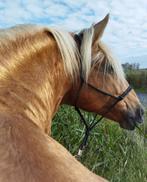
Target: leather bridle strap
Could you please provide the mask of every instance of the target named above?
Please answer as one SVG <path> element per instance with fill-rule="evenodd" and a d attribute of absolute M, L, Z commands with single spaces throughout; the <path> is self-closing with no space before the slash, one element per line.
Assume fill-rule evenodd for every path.
<path fill-rule="evenodd" d="M 128 87 L 120 96 L 115 96 L 100 89 L 99 89 L 88 83 L 87 84 L 88 86 L 94 90 L 98 92 L 107 96 L 109 96 L 115 99 L 119 100 L 123 100 L 124 98 L 132 89 L 130 85 Z"/>

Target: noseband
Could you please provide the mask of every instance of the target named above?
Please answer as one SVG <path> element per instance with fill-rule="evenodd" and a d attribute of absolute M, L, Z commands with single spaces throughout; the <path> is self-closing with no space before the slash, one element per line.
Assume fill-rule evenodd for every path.
<path fill-rule="evenodd" d="M 81 82 L 80 87 L 77 94 L 75 105 L 75 110 L 76 110 L 85 126 L 85 133 L 81 144 L 79 148 L 78 154 L 79 158 L 82 154 L 82 153 L 86 146 L 90 133 L 92 130 L 105 116 L 107 114 L 114 108 L 116 104 L 124 99 L 129 93 L 132 89 L 130 85 L 128 87 L 121 95 L 117 96 L 115 96 L 100 89 L 95 87 L 89 83 L 88 83 L 83 79 L 82 72 L 82 63 L 80 59 L 80 80 Z M 89 125 L 86 121 L 86 120 L 80 110 L 77 106 L 77 105 L 81 90 L 84 84 L 93 90 L 98 93 L 100 93 L 106 96 L 108 96 L 116 100 L 108 107 L 108 108 L 105 112 L 101 114 L 101 116 L 97 121 L 97 113 L 94 117 L 91 123 Z M 80 51 L 80 48 L 82 40 L 80 36 L 76 34 L 75 33 L 75 37 L 74 37 L 78 45 Z"/>

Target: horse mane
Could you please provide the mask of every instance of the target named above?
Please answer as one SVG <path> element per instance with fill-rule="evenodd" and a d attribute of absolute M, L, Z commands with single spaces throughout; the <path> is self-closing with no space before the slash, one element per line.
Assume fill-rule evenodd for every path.
<path fill-rule="evenodd" d="M 73 38 L 69 33 L 63 30 L 58 30 L 54 28 L 46 27 L 35 25 L 20 25 L 7 29 L 1 29 L 0 32 L 0 55 L 1 59 L 0 64 L 0 76 L 2 77 L 7 76 L 8 72 L 11 73 L 14 67 L 16 68 L 18 63 L 19 64 L 23 64 L 22 63 L 19 59 L 19 62 L 13 59 L 25 58 L 24 60 L 26 60 L 28 55 L 31 51 L 33 52 L 42 48 L 43 44 L 45 44 L 41 38 L 35 39 L 36 34 L 47 32 L 51 34 L 54 38 L 57 44 L 61 54 L 64 66 L 65 72 L 66 73 L 70 75 L 73 79 L 76 77 L 79 72 L 79 51 Z M 11 55 L 12 53 L 13 61 L 13 63 L 10 63 L 9 58 L 10 53 Z M 28 41 L 24 43 L 23 39 Z M 5 60 L 5 64 L 4 62 L 3 60 Z M 43 35 L 42 38 L 43 40 Z"/>
<path fill-rule="evenodd" d="M 83 34 L 83 38 L 81 46 L 81 56 L 82 60 L 83 76 L 87 81 L 90 72 L 93 66 L 98 65 L 98 69 L 99 68 L 97 71 L 99 72 L 102 64 L 103 62 L 103 72 L 105 76 L 109 71 L 110 66 L 113 72 L 113 76 L 114 74 L 118 80 L 119 79 L 123 81 L 125 77 L 123 69 L 120 63 L 114 56 L 109 49 L 103 42 L 99 40 L 98 44 L 99 50 L 96 56 L 94 57 L 92 57 L 92 43 L 94 34 L 94 30 L 93 26 L 88 29 L 85 29 L 81 31 L 81 34 Z"/>
<path fill-rule="evenodd" d="M 73 78 L 77 77 L 77 75 L 79 75 L 80 66 L 79 64 L 80 56 L 79 51 L 78 49 L 75 41 L 71 35 L 71 34 L 63 30 L 58 30 L 54 28 L 49 28 L 48 30 L 51 32 L 55 39 L 60 50 L 61 55 L 64 62 L 64 67 L 67 73 L 69 73 L 72 77 Z"/>
<path fill-rule="evenodd" d="M 1 29 L 0 32 L 0 56 L 1 60 L 5 59 L 6 60 L 10 52 L 13 48 L 11 43 L 9 42 L 15 42 L 17 43 L 22 37 L 33 36 L 38 32 L 48 31 L 48 32 L 52 34 L 57 44 L 61 54 L 64 66 L 65 72 L 70 75 L 73 79 L 74 80 L 77 75 L 79 75 L 80 66 L 79 61 L 81 58 L 82 66 L 82 74 L 84 79 L 87 80 L 89 74 L 92 67 L 92 65 L 99 64 L 99 68 L 102 63 L 104 59 L 105 61 L 105 65 L 103 71 L 106 75 L 108 71 L 110 66 L 113 68 L 113 72 L 116 77 L 122 80 L 124 80 L 124 73 L 121 65 L 119 61 L 118 61 L 112 56 L 111 52 L 103 42 L 99 41 L 98 45 L 100 49 L 97 55 L 93 59 L 92 54 L 92 42 L 94 33 L 94 29 L 93 26 L 88 29 L 85 29 L 81 32 L 83 33 L 83 37 L 80 52 L 80 54 L 75 41 L 71 34 L 63 30 L 59 30 L 54 28 L 46 27 L 35 25 L 20 25 L 7 29 Z M 12 72 L 13 70 L 11 67 L 15 68 L 18 65 L 14 65 L 10 66 L 7 59 L 7 61 L 3 64 L 0 60 L 0 75 L 1 77 L 5 75 L 9 72 Z M 25 49 L 24 53 L 26 53 L 26 55 L 20 55 L 20 57 L 23 57 L 29 54 L 30 50 L 30 47 L 26 47 L 29 43 L 29 38 L 27 42 L 27 44 L 22 48 L 26 48 Z M 33 51 L 33 49 L 41 48 L 41 40 L 37 40 L 39 41 L 31 47 L 32 51 Z M 16 53 L 17 54 L 21 54 L 18 50 L 17 51 L 13 51 L 13 58 L 17 57 Z M 19 43 L 19 48 L 21 51 L 21 43 Z M 32 39 L 30 38 L 30 44 L 32 43 Z M 17 61 L 15 63 L 19 64 L 21 63 Z M 9 68 L 10 67 L 10 69 L 6 69 Z M 3 52 L 1 51 L 4 50 Z"/>

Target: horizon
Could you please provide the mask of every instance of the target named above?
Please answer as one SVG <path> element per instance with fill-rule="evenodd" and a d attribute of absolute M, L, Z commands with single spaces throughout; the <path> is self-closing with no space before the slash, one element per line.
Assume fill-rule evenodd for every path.
<path fill-rule="evenodd" d="M 147 69 L 147 60 L 146 62 L 147 58 L 147 55 L 143 55 L 141 56 L 130 56 L 123 58 L 121 62 L 122 64 L 127 63 L 133 64 L 134 63 L 139 63 L 139 69 Z"/>
<path fill-rule="evenodd" d="M 24 0 L 17 0 L 15 1 L 4 1 L 0 2 L 0 28 L 5 28 L 13 26 L 17 24 L 30 23 L 41 24 L 45 25 L 61 27 L 66 29 L 70 31 L 80 30 L 88 27 L 104 18 L 107 13 L 110 13 L 110 20 L 102 38 L 107 44 L 115 55 L 121 60 L 121 63 L 127 62 L 138 61 L 140 67 L 147 68 L 147 51 L 147 24 L 145 21 L 147 18 L 147 13 L 146 9 L 147 5 L 147 0 L 140 0 L 139 2 L 134 0 L 124 0 L 120 1 L 114 0 L 105 0 L 107 1 L 99 0 L 100 1 L 94 0 L 89 1 L 83 0 L 80 1 L 76 0 L 52 0 L 44 1 L 38 0 L 34 1 Z"/>

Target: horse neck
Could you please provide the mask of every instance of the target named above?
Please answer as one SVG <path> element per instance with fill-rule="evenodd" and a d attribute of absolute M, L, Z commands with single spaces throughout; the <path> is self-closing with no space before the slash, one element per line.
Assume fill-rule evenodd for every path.
<path fill-rule="evenodd" d="M 61 58 L 57 45 L 52 37 L 47 36 L 44 44 L 42 48 L 37 53 L 33 54 L 29 57 L 25 58 L 20 66 L 11 74 L 7 75 L 7 79 L 0 79 L 1 86 L 0 95 L 0 103 L 1 111 L 4 110 L 8 111 L 12 113 L 24 115 L 30 119 L 46 132 L 50 132 L 51 121 L 55 113 L 59 106 L 62 99 L 66 92 L 69 88 L 69 80 L 63 70 L 64 70 L 63 61 L 60 60 Z"/>

